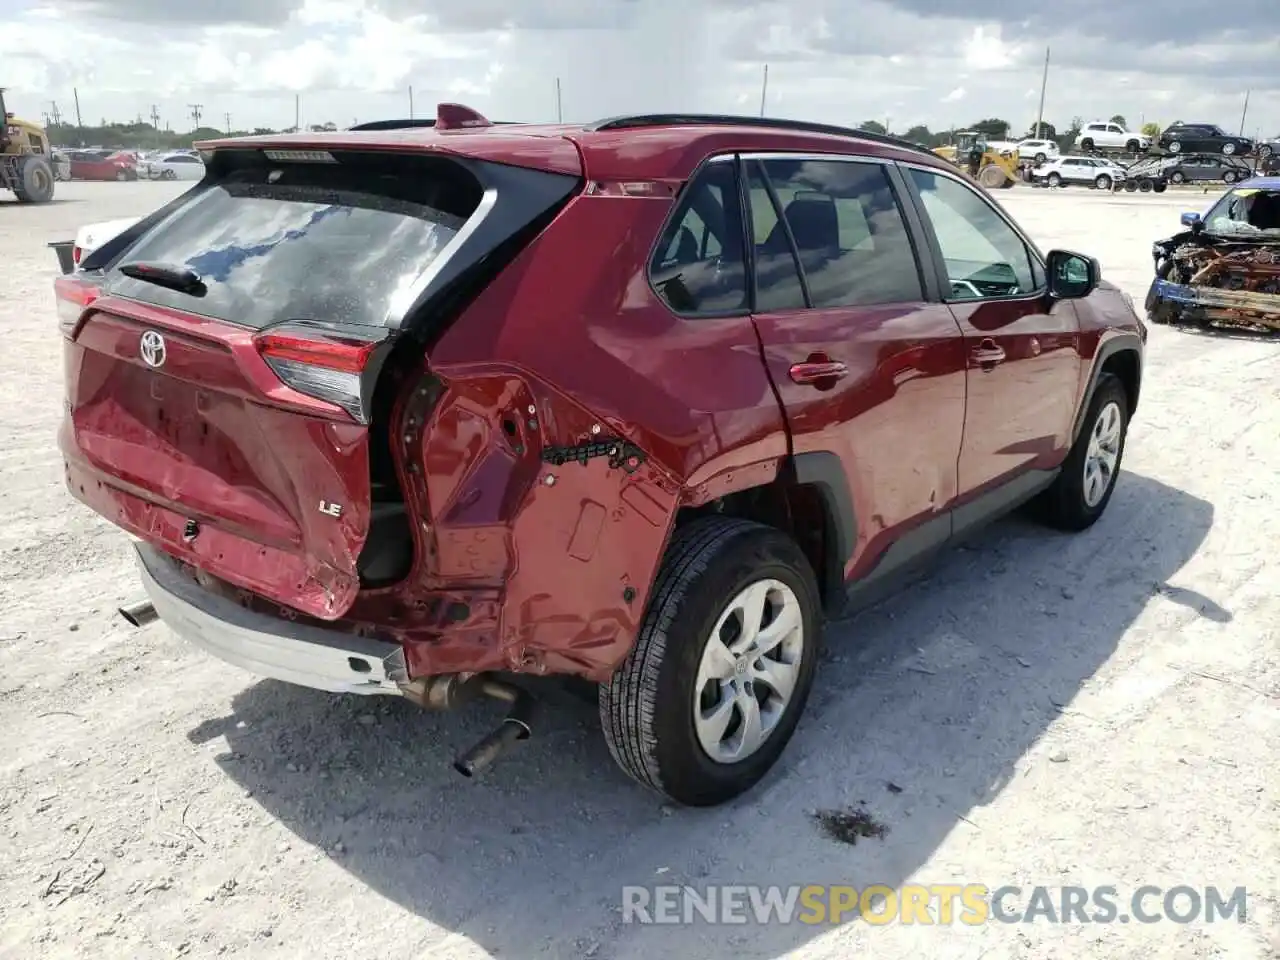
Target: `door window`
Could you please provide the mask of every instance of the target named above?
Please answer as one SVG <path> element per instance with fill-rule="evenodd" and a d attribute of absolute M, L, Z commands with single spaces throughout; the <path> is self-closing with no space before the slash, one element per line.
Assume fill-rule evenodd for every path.
<path fill-rule="evenodd" d="M 878 163 L 836 160 L 795 160 L 778 158 L 753 163 L 751 186 L 752 237 L 755 244 L 760 309 L 769 309 L 775 297 L 797 307 L 791 276 L 797 258 L 811 305 L 817 309 L 921 301 L 924 295 L 918 263 L 908 230 L 885 167 Z"/>
<path fill-rule="evenodd" d="M 650 264 L 650 278 L 655 289 L 675 312 L 686 316 L 715 315 L 745 311 L 747 307 L 747 277 L 743 253 L 743 231 L 735 162 L 716 161 L 709 164 L 686 187 L 675 213 L 659 240 Z"/>
<path fill-rule="evenodd" d="M 952 177 L 911 168 L 910 175 L 921 196 L 925 211 L 933 227 L 946 267 L 951 286 L 949 299 L 958 301 L 1032 294 L 1041 286 L 1032 270 L 1032 254 L 1017 232 L 975 191 Z"/>

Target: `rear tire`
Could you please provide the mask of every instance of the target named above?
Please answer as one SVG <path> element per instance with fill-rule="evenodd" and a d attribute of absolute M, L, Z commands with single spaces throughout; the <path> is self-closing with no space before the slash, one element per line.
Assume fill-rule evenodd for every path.
<path fill-rule="evenodd" d="M 1182 184 L 1186 182 L 1186 176 L 1180 171 L 1175 171 L 1169 175 L 1169 181 L 1174 184 Z"/>
<path fill-rule="evenodd" d="M 1053 187 L 1058 187 L 1062 185 L 1062 177 L 1056 172 L 1051 172 L 1046 179 L 1048 186 Z"/>
<path fill-rule="evenodd" d="M 1137 154 L 1141 152 L 1141 146 L 1139 140 L 1129 140 L 1126 144 L 1125 150 L 1132 154 Z"/>
<path fill-rule="evenodd" d="M 1039 505 L 1042 518 L 1049 525 L 1062 530 L 1075 532 L 1087 529 L 1101 516 L 1110 500 L 1120 470 L 1129 419 L 1128 396 L 1121 381 L 1115 375 L 1103 373 L 1092 396 L 1078 436 L 1072 446 L 1054 483 L 1041 495 Z"/>
<path fill-rule="evenodd" d="M 1223 155 L 1230 156 L 1234 155 L 1237 150 L 1236 144 L 1228 142 L 1223 145 L 1222 150 Z"/>
<path fill-rule="evenodd" d="M 1171 154 L 1178 154 L 1182 152 L 1182 141 L 1174 140 L 1169 143 L 1168 149 Z"/>
<path fill-rule="evenodd" d="M 1139 186 L 1138 182 L 1133 180 L 1127 180 L 1124 185 L 1125 192 L 1136 192 Z"/>
<path fill-rule="evenodd" d="M 1162 193 L 1166 191 L 1168 185 L 1163 181 L 1156 181 L 1151 184 L 1151 190 L 1157 193 Z"/>
<path fill-rule="evenodd" d="M 48 162 L 41 157 L 32 155 L 23 158 L 18 165 L 18 182 L 15 186 L 15 195 L 20 203 L 42 203 L 51 201 L 54 195 L 55 182 L 53 169 Z"/>
<path fill-rule="evenodd" d="M 1081 149 L 1086 152 L 1092 152 L 1094 148 L 1094 141 L 1090 138 L 1085 138 L 1080 142 Z"/>
<path fill-rule="evenodd" d="M 1233 171 L 1229 170 L 1224 172 L 1223 177 L 1223 182 L 1227 184 L 1231 184 L 1237 181 L 1237 174 Z"/>
<path fill-rule="evenodd" d="M 1155 187 L 1155 184 L 1150 179 L 1144 179 L 1138 182 L 1138 189 L 1143 193 L 1152 191 Z"/>
<path fill-rule="evenodd" d="M 812 686 L 822 624 L 816 577 L 797 543 L 778 530 L 748 521 L 715 516 L 693 521 L 676 532 L 667 550 L 633 649 L 612 678 L 600 687 L 599 712 L 608 746 L 616 762 L 630 777 L 685 806 L 711 806 L 728 801 L 752 788 L 778 760 L 794 731 Z M 751 618 L 737 616 L 755 596 L 764 612 L 760 637 L 779 641 L 771 649 L 763 644 L 742 655 L 733 652 Z M 766 728 L 761 741 L 747 736 L 751 714 Z M 735 737 L 740 739 L 741 759 L 733 759 Z M 769 678 L 791 690 L 782 697 Z M 728 647 L 728 661 L 714 656 Z M 718 716 L 724 721 L 717 731 L 712 725 Z"/>

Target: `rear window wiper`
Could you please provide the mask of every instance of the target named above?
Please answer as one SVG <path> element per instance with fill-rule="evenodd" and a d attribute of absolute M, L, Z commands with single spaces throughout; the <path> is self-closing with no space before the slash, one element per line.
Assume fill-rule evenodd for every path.
<path fill-rule="evenodd" d="M 131 278 L 150 283 L 196 297 L 202 297 L 208 292 L 205 283 L 195 271 L 184 265 L 171 263 L 147 261 L 137 261 L 123 264 L 118 267 L 120 273 Z"/>

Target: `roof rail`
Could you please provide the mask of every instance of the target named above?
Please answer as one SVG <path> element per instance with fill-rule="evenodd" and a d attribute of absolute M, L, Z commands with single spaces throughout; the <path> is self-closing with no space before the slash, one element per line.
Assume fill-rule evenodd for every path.
<path fill-rule="evenodd" d="M 397 119 L 370 121 L 354 125 L 346 130 L 350 131 L 373 131 L 435 127 L 437 122 L 435 118 L 417 118 L 413 119 Z M 491 121 L 495 125 L 517 125 L 519 121 Z"/>
<path fill-rule="evenodd" d="M 816 122 L 767 117 L 711 114 L 644 114 L 607 118 L 585 126 L 587 131 L 596 131 L 655 126 L 690 125 L 714 125 L 747 126 L 857 138 L 936 156 L 930 149 L 907 139 L 884 134 Z"/>

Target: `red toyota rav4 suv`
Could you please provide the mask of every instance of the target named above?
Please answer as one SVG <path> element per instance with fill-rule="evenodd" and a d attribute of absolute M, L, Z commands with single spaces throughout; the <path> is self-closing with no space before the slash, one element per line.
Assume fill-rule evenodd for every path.
<path fill-rule="evenodd" d="M 742 793 L 765 774 L 791 738 L 813 681 L 823 620 L 876 598 L 923 556 L 1033 497 L 1049 523 L 1079 531 L 1106 508 L 1138 396 L 1146 331 L 1127 296 L 1100 279 L 1097 261 L 1069 252 L 1042 253 L 980 188 L 927 151 L 896 139 L 814 124 L 734 117 L 642 116 L 578 126 L 497 125 L 458 105 L 442 105 L 434 126 L 216 141 L 202 146 L 209 173 L 200 184 L 100 248 L 57 284 L 66 354 L 67 413 L 60 437 L 70 492 L 134 536 L 146 601 L 124 610 L 135 623 L 158 617 L 197 646 L 258 674 L 330 691 L 394 695 L 439 708 L 479 693 L 511 702 L 508 720 L 456 765 L 469 774 L 529 731 L 528 701 L 512 674 L 570 674 L 598 683 L 602 726 L 616 760 L 634 778 L 685 804 L 710 805 Z"/>

